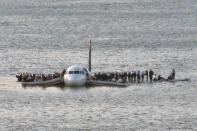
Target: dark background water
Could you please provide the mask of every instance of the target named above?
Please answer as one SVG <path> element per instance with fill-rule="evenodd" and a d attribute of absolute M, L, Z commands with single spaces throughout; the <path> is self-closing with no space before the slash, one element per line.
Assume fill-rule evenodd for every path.
<path fill-rule="evenodd" d="M 130 130 L 132 129 L 137 130 L 167 130 L 171 129 L 176 130 L 193 130 L 197 129 L 197 98 L 196 94 L 197 90 L 197 66 L 197 2 L 194 0 L 167 0 L 163 1 L 157 0 L 126 0 L 122 1 L 116 0 L 103 0 L 99 1 L 87 0 L 77 0 L 73 1 L 65 0 L 35 0 L 31 1 L 25 0 L 0 0 L 0 62 L 0 126 L 2 130 Z M 190 77 L 192 81 L 188 83 L 187 82 L 173 83 L 135 84 L 123 89 L 119 88 L 106 87 L 84 88 L 75 90 L 69 88 L 61 89 L 54 87 L 44 89 L 40 88 L 22 88 L 20 84 L 16 83 L 15 75 L 19 72 L 36 72 L 51 73 L 62 69 L 74 64 L 82 64 L 86 66 L 88 61 L 88 46 L 90 38 L 92 40 L 93 48 L 92 60 L 93 72 L 100 71 L 113 71 L 120 70 L 124 71 L 141 69 L 148 69 L 152 68 L 156 73 L 160 73 L 167 76 L 173 66 L 177 73 L 177 78 Z"/>

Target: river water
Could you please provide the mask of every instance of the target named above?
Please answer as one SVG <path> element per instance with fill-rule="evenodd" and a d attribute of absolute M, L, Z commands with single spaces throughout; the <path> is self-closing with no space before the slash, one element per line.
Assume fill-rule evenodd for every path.
<path fill-rule="evenodd" d="M 1 0 L 0 3 L 0 110 L 0 130 L 37 130 L 41 131 L 50 130 L 145 130 L 197 130 L 197 39 L 197 1 L 195 0 L 128 0 L 38 0 Z M 74 89 L 66 87 L 62 88 L 53 87 L 47 88 L 33 87 L 35 88 L 23 88 L 20 84 L 16 82 L 15 75 L 19 72 L 51 73 L 62 69 L 74 64 L 82 64 L 87 66 L 88 62 L 88 46 L 90 38 L 92 41 L 92 66 L 93 72 L 102 71 L 113 71 L 120 70 L 124 71 L 133 70 L 153 69 L 157 74 L 160 73 L 164 76 L 168 75 L 172 68 L 176 69 L 177 78 L 191 77 L 191 82 L 163 83 L 153 83 L 133 84 L 127 88 L 109 87 L 99 87 Z"/>

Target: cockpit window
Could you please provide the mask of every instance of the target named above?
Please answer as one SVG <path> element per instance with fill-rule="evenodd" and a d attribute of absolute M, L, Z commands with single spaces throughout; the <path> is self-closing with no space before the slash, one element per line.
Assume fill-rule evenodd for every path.
<path fill-rule="evenodd" d="M 74 74 L 74 71 L 69 71 L 69 74 Z"/>
<path fill-rule="evenodd" d="M 83 71 L 69 71 L 69 74 L 85 74 L 85 72 Z"/>
<path fill-rule="evenodd" d="M 79 71 L 74 71 L 74 74 L 79 74 Z"/>

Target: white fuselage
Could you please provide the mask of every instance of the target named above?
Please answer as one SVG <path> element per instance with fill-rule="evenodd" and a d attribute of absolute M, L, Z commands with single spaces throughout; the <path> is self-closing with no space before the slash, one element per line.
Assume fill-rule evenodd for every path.
<path fill-rule="evenodd" d="M 87 78 L 89 71 L 88 73 L 87 69 L 79 65 L 76 65 L 69 67 L 66 72 L 64 76 L 64 81 L 65 85 L 70 86 L 84 86 L 86 83 Z"/>

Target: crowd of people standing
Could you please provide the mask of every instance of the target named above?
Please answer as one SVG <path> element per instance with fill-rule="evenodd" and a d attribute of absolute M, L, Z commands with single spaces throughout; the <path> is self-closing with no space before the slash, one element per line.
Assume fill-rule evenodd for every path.
<path fill-rule="evenodd" d="M 102 72 L 94 73 L 91 77 L 92 80 L 105 81 L 118 82 L 127 83 L 125 82 L 134 83 L 140 83 L 146 81 L 152 83 L 153 81 L 166 80 L 174 80 L 175 78 L 175 71 L 173 67 L 171 74 L 166 78 L 163 78 L 159 73 L 158 77 L 151 68 L 148 72 L 148 70 L 140 71 L 141 70 L 136 71 L 118 72 Z M 18 82 L 28 82 L 45 81 L 50 80 L 58 78 L 63 77 L 66 72 L 66 70 L 63 70 L 61 73 L 57 72 L 56 72 L 52 74 L 41 74 L 27 73 L 21 73 L 18 75 L 16 75 Z"/>
<path fill-rule="evenodd" d="M 116 82 L 120 82 L 127 83 L 125 82 L 136 83 L 140 83 L 145 81 L 150 82 L 150 83 L 154 81 L 165 80 L 171 80 L 175 79 L 175 70 L 173 69 L 171 74 L 166 79 L 159 74 L 158 76 L 156 75 L 152 69 L 151 68 L 148 72 L 148 70 L 140 71 L 141 70 L 135 71 L 120 72 L 116 72 L 100 73 L 102 72 L 94 73 L 94 74 L 92 78 L 93 80 L 108 81 Z"/>
<path fill-rule="evenodd" d="M 61 74 L 61 73 L 56 72 L 52 74 L 41 74 L 43 73 L 37 74 L 31 73 L 25 72 L 27 73 L 21 73 L 17 75 L 16 76 L 18 80 L 18 82 L 30 82 L 43 81 L 52 80 L 53 79 L 60 78 Z"/>

